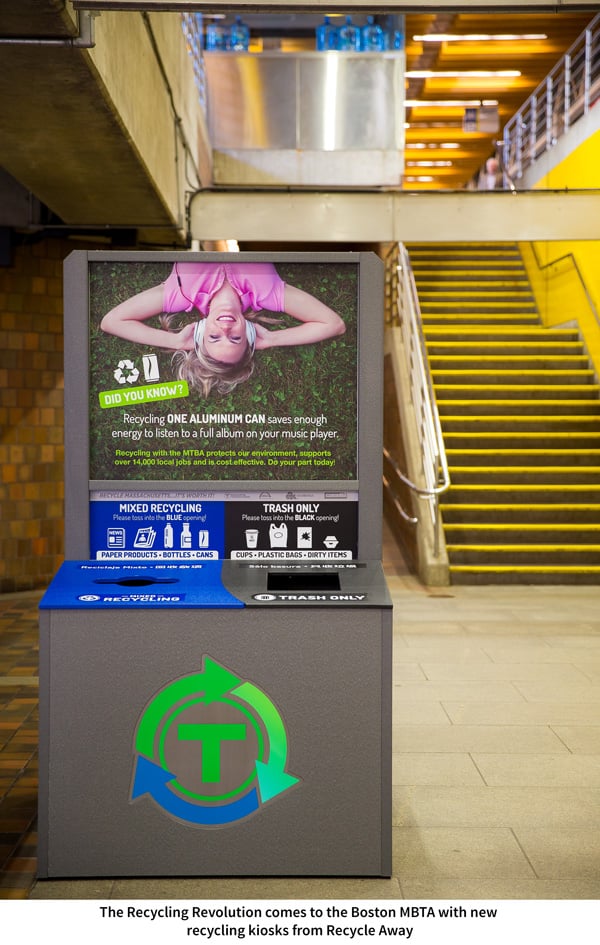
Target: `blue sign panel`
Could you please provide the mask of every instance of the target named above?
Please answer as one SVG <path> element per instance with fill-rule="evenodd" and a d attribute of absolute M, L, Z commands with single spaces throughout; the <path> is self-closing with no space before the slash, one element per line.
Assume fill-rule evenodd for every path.
<path fill-rule="evenodd" d="M 90 508 L 92 556 L 99 560 L 144 559 L 149 560 L 206 560 L 223 558 L 224 548 L 224 503 L 187 500 L 183 499 L 167 500 L 147 496 L 143 498 L 130 498 L 117 501 L 92 501 Z"/>

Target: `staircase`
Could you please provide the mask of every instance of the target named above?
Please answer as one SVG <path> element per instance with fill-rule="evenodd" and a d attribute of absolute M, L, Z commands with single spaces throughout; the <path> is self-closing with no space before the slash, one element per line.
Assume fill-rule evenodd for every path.
<path fill-rule="evenodd" d="M 575 327 L 548 329 L 542 327 L 517 245 L 508 244 L 408 244 L 417 287 L 430 366 L 450 470 L 452 487 L 440 499 L 452 584 L 587 584 L 600 582 L 600 389 Z"/>

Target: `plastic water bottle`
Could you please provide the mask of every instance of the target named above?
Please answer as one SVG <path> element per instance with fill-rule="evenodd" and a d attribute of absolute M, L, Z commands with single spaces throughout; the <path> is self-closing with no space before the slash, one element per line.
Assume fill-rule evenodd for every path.
<path fill-rule="evenodd" d="M 402 30 L 396 29 L 393 34 L 393 40 L 392 45 L 394 50 L 398 51 L 402 51 L 404 48 L 404 35 Z"/>
<path fill-rule="evenodd" d="M 249 47 L 250 33 L 249 28 L 242 20 L 240 16 L 236 16 L 234 22 L 231 26 L 229 32 L 229 37 L 228 48 L 233 51 L 247 51 Z"/>
<path fill-rule="evenodd" d="M 380 26 L 374 22 L 374 16 L 369 15 L 366 24 L 361 31 L 361 50 L 368 52 L 383 51 L 385 47 L 385 41 L 384 32 Z"/>
<path fill-rule="evenodd" d="M 338 35 L 338 49 L 342 51 L 359 51 L 361 46 L 360 35 L 360 28 L 352 23 L 352 16 L 347 16 L 344 25 L 339 28 Z"/>
<path fill-rule="evenodd" d="M 218 23 L 214 22 L 210 22 L 207 26 L 206 31 L 206 50 L 211 51 L 218 51 L 226 49 L 226 41 L 225 32 L 222 26 Z"/>
<path fill-rule="evenodd" d="M 316 47 L 318 51 L 325 51 L 337 49 L 337 30 L 331 22 L 329 16 L 325 16 L 323 23 L 317 26 L 315 33 L 316 35 Z"/>

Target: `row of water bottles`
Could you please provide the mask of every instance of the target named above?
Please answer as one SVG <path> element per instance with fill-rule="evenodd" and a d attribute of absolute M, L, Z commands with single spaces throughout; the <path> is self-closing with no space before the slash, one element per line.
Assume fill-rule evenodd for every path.
<path fill-rule="evenodd" d="M 330 20 L 329 16 L 325 16 L 323 23 L 316 28 L 316 48 L 320 51 L 328 51 L 332 50 L 343 51 L 377 52 L 389 50 L 401 51 L 404 47 L 404 36 L 401 30 L 395 30 L 391 31 L 384 29 L 376 23 L 373 16 L 368 16 L 365 25 L 359 26 L 353 22 L 352 17 L 348 15 L 342 25 L 336 25 Z"/>
<path fill-rule="evenodd" d="M 206 50 L 215 51 L 232 51 L 239 52 L 248 51 L 250 39 L 250 31 L 248 25 L 243 22 L 240 16 L 236 16 L 234 21 L 230 26 L 217 21 L 209 22 L 206 28 L 205 45 Z"/>

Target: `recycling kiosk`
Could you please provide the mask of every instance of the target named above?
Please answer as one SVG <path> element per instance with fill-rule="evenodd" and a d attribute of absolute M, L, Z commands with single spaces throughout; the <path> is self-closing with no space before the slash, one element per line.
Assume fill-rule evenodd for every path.
<path fill-rule="evenodd" d="M 65 560 L 40 603 L 40 715 L 39 878 L 122 876 L 389 876 L 391 872 L 391 604 L 381 565 L 383 266 L 373 253 L 120 253 L 75 251 L 65 263 Z M 236 342 L 252 365 L 232 383 L 188 374 L 170 348 L 174 331 L 187 340 L 185 364 L 203 354 L 205 300 L 227 282 L 228 305 L 235 307 L 234 289 L 248 323 L 267 310 L 261 329 L 249 323 Z M 119 322 L 135 297 L 135 341 Z M 302 328 L 316 310 L 322 320 L 319 330 Z M 169 319 L 157 318 L 158 285 Z M 153 309 L 139 318 L 148 298 Z"/>

